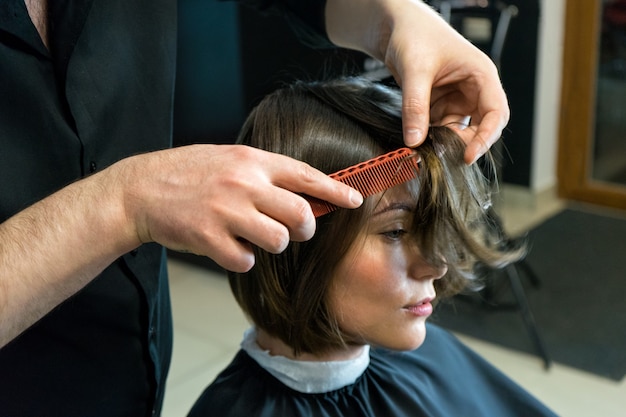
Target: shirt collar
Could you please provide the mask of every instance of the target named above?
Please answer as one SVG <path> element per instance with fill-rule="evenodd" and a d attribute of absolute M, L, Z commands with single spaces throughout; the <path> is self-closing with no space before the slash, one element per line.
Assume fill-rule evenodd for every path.
<path fill-rule="evenodd" d="M 268 351 L 262 350 L 256 342 L 256 328 L 251 328 L 244 333 L 244 338 L 240 347 L 262 367 L 288 387 L 303 393 L 322 393 L 336 390 L 352 384 L 364 373 L 370 363 L 369 346 L 366 345 L 359 356 L 353 359 L 338 361 L 302 361 L 294 360 L 281 356 L 271 356 Z"/>
<path fill-rule="evenodd" d="M 30 18 L 25 4 L 23 0 L 2 0 L 0 3 L 0 32 L 11 35 L 14 41 L 18 41 L 22 45 L 27 47 L 41 55 L 45 56 L 49 55 L 47 50 L 40 38 L 38 33 Z"/>

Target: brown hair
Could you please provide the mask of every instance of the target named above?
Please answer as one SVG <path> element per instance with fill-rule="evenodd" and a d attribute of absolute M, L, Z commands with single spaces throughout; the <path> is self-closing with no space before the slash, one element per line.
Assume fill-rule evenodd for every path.
<path fill-rule="evenodd" d="M 302 160 L 326 173 L 331 173 L 403 146 L 400 91 L 358 77 L 321 82 L 299 82 L 279 90 L 268 96 L 252 111 L 241 130 L 238 142 Z M 282 254 L 277 255 L 255 248 L 256 265 L 248 273 L 229 273 L 229 280 L 234 296 L 245 313 L 257 326 L 291 346 L 296 354 L 302 352 L 319 353 L 345 345 L 347 340 L 327 306 L 326 296 L 334 270 L 371 214 L 378 198 L 371 197 L 357 210 L 340 209 L 319 218 L 315 236 L 307 242 L 292 242 Z M 490 203 L 489 185 L 476 165 L 468 166 L 463 162 L 464 144 L 454 131 L 446 127 L 432 127 L 426 141 L 418 149 L 421 159 L 418 177 L 411 185 L 416 191 L 417 206 L 414 215 L 413 232 L 423 256 L 433 264 L 445 263 L 448 268 L 446 276 L 434 283 L 439 297 L 452 295 L 475 283 L 473 269 L 477 261 L 497 268 L 522 257 L 521 250 L 505 251 L 498 246 L 498 236 L 487 221 L 486 210 Z"/>

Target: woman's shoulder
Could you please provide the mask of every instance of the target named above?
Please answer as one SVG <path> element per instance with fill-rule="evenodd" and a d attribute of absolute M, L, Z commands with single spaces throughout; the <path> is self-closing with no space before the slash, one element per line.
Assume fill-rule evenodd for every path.
<path fill-rule="evenodd" d="M 248 376 L 255 371 L 255 363 L 244 351 L 239 351 L 228 366 L 220 372 L 214 381 L 207 387 L 196 401 L 192 409 L 188 415 L 190 417 L 203 417 L 215 415 L 226 416 L 232 415 L 230 405 L 235 404 L 239 398 L 246 398 L 241 396 L 242 393 L 239 388 L 245 380 L 249 380 Z"/>
<path fill-rule="evenodd" d="M 521 387 L 479 355 L 461 342 L 455 335 L 436 325 L 428 323 L 426 340 L 417 350 L 406 352 L 394 352 L 382 349 L 372 349 L 370 369 L 370 377 L 376 379 L 392 378 L 398 384 L 410 387 L 429 415 L 523 416 L 527 415 L 540 416 L 556 416 L 552 412 Z"/>
<path fill-rule="evenodd" d="M 379 362 L 387 362 L 392 363 L 396 366 L 407 366 L 411 368 L 431 368 L 435 363 L 442 372 L 448 372 L 448 365 L 465 365 L 472 364 L 472 366 L 489 366 L 486 361 L 465 345 L 451 332 L 432 323 L 426 323 L 426 337 L 422 345 L 417 350 L 400 352 L 377 348 L 372 350 L 372 360 Z"/>

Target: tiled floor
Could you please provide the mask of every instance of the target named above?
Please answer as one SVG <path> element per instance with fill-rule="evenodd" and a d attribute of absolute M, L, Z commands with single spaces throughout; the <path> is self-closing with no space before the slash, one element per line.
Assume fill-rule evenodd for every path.
<path fill-rule="evenodd" d="M 169 266 L 174 318 L 174 350 L 163 413 L 163 417 L 175 417 L 184 416 L 203 389 L 231 359 L 237 349 L 243 332 L 247 327 L 247 323 L 231 295 L 227 282 L 223 274 L 213 272 L 176 260 L 170 260 Z M 626 415 L 626 381 L 617 383 L 556 364 L 548 371 L 544 371 L 540 358 L 505 349 L 463 336 L 464 341 L 558 413 L 564 417 L 587 417 L 592 416 L 615 417 Z M 503 197 L 499 207 L 506 228 L 511 234 L 521 233 L 562 208 L 563 204 L 548 193 L 538 197 L 531 197 L 523 191 L 509 187 L 502 191 Z"/>

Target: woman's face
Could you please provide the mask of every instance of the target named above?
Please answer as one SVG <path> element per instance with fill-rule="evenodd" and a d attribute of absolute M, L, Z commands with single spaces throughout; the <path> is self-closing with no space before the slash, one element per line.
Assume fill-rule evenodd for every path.
<path fill-rule="evenodd" d="M 404 184 L 387 191 L 344 258 L 339 264 L 331 282 L 329 293 L 329 306 L 339 323 L 340 328 L 359 343 L 365 343 L 397 350 L 411 350 L 420 346 L 425 339 L 425 320 L 432 312 L 432 301 L 435 297 L 434 281 L 442 277 L 448 270 L 444 267 L 435 267 L 423 259 L 413 237 L 410 235 L 412 214 L 415 208 L 415 201 Z"/>

